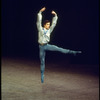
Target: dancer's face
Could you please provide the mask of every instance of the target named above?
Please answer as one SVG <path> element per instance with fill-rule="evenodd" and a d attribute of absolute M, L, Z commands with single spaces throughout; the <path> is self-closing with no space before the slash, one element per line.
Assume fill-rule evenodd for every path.
<path fill-rule="evenodd" d="M 44 27 L 44 28 L 49 29 L 50 27 L 50 22 L 49 22 L 45 24 Z"/>

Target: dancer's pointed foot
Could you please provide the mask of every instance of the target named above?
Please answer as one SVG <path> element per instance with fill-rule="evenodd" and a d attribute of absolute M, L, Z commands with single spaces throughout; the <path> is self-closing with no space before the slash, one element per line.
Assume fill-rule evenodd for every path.
<path fill-rule="evenodd" d="M 80 51 L 70 51 L 70 54 L 74 54 L 75 57 L 77 55 L 75 54 L 82 53 L 81 51 Z"/>
<path fill-rule="evenodd" d="M 75 51 L 78 53 L 82 53 L 82 51 Z"/>
<path fill-rule="evenodd" d="M 76 54 L 81 53 L 83 52 L 80 51 L 75 51 L 74 55 L 76 56 Z"/>

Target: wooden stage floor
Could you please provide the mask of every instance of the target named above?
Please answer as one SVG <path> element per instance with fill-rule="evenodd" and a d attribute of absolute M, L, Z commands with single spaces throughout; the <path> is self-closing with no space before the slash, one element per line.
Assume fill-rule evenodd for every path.
<path fill-rule="evenodd" d="M 99 73 L 98 69 L 98 65 L 87 65 L 69 64 L 65 62 L 53 63 L 46 63 L 45 76 L 44 83 L 42 84 L 41 82 L 40 65 L 39 61 L 35 60 L 31 60 L 7 58 L 2 58 L 1 63 L 1 100 L 99 100 L 99 77 L 98 73 Z"/>

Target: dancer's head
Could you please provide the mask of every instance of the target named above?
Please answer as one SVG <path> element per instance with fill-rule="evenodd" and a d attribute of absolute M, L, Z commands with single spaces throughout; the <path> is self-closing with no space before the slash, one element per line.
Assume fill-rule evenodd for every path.
<path fill-rule="evenodd" d="M 50 27 L 50 21 L 49 20 L 45 20 L 43 24 L 44 28 L 49 29 Z"/>

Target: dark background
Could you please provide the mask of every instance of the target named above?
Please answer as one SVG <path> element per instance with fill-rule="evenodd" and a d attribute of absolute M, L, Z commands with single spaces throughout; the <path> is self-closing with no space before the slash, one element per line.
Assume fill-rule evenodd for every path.
<path fill-rule="evenodd" d="M 50 44 L 54 44 L 61 47 L 70 49 L 75 50 L 81 50 L 83 54 L 79 54 L 75 56 L 71 55 L 67 55 L 67 56 L 58 52 L 49 52 L 48 50 L 47 57 L 45 57 L 49 60 L 56 61 L 60 61 L 67 60 L 71 62 L 72 63 L 93 64 L 98 64 L 99 56 L 99 24 L 98 26 L 99 20 L 99 4 L 98 0 L 68 0 L 70 1 L 62 0 L 2 0 L 1 5 L 1 26 L 2 32 L 1 36 L 2 52 L 2 57 L 21 57 L 26 58 L 39 59 L 39 53 L 38 45 L 37 40 L 38 42 L 38 36 L 36 24 L 37 14 L 40 9 L 45 6 L 47 8 L 45 12 L 43 12 L 43 20 L 47 19 L 51 20 L 52 18 L 51 11 L 54 10 L 58 15 L 58 21 L 56 26 L 51 36 L 51 40 Z"/>

